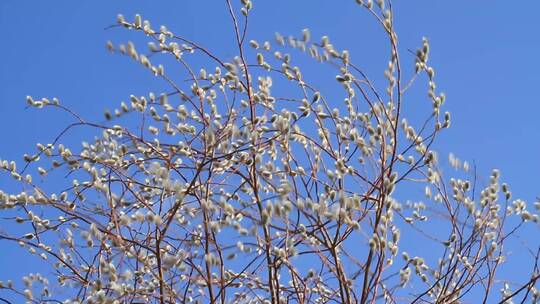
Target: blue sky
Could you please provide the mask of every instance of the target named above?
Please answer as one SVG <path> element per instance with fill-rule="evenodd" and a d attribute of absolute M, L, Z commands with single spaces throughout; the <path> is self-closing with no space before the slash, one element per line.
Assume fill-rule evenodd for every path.
<path fill-rule="evenodd" d="M 114 23 L 118 12 L 130 17 L 139 12 L 155 25 L 165 24 L 176 33 L 199 42 L 226 58 L 234 55 L 233 37 L 224 1 L 211 0 L 159 1 L 41 1 L 1 0 L 0 5 L 1 62 L 0 75 L 0 159 L 21 159 L 22 154 L 33 150 L 36 142 L 49 142 L 70 121 L 67 116 L 45 111 L 25 110 L 25 96 L 58 97 L 61 102 L 90 119 L 101 120 L 103 109 L 115 107 L 131 94 L 143 95 L 159 84 L 149 73 L 130 60 L 108 53 L 105 48 L 106 41 L 123 42 L 138 37 L 122 29 L 103 30 Z M 419 47 L 423 35 L 431 41 L 431 63 L 436 68 L 438 87 L 447 94 L 446 108 L 452 112 L 452 128 L 441 137 L 438 146 L 443 159 L 451 151 L 463 159 L 476 162 L 482 175 L 487 178 L 491 168 L 498 167 L 515 195 L 531 203 L 539 193 L 540 151 L 540 125 L 537 89 L 540 82 L 538 54 L 540 49 L 540 19 L 536 17 L 540 7 L 539 1 L 519 1 L 519 6 L 507 1 L 445 1 L 412 0 L 394 2 L 397 27 L 402 52 Z M 275 31 L 285 34 L 298 34 L 303 28 L 310 27 L 313 38 L 328 34 L 337 47 L 350 49 L 353 60 L 378 78 L 386 64 L 382 35 L 371 19 L 356 6 L 353 1 L 287 0 L 254 1 L 255 6 L 250 38 L 271 40 Z"/>

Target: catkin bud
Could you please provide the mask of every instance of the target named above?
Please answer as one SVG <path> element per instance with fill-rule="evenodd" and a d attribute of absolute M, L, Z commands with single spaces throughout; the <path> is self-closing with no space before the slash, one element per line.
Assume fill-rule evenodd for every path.
<path fill-rule="evenodd" d="M 258 53 L 257 56 L 257 61 L 259 65 L 262 65 L 264 62 L 264 58 L 262 54 L 260 53 Z"/>
<path fill-rule="evenodd" d="M 117 21 L 120 25 L 121 24 L 125 23 L 125 19 L 123 15 L 122 14 L 118 14 L 117 17 Z"/>
<path fill-rule="evenodd" d="M 135 16 L 134 24 L 136 28 L 141 28 L 142 24 L 142 19 L 141 15 L 137 14 Z"/>
<path fill-rule="evenodd" d="M 112 42 L 111 41 L 107 41 L 106 47 L 107 45 L 107 50 L 111 52 L 114 52 L 114 46 Z"/>
<path fill-rule="evenodd" d="M 302 30 L 302 39 L 304 42 L 308 42 L 310 39 L 310 33 L 309 29 L 306 28 Z"/>
<path fill-rule="evenodd" d="M 254 40 L 250 40 L 250 42 L 249 43 L 252 48 L 257 49 L 259 48 L 259 44 L 258 42 Z"/>
<path fill-rule="evenodd" d="M 342 59 L 344 64 L 347 65 L 349 64 L 350 60 L 350 56 L 348 51 L 346 50 L 345 49 L 342 53 Z"/>

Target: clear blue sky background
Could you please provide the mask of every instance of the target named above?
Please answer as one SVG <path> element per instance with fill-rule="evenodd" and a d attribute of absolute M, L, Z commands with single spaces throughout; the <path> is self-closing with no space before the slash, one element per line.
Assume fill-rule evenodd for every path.
<path fill-rule="evenodd" d="M 127 59 L 109 54 L 105 49 L 105 41 L 124 42 L 136 36 L 122 29 L 103 30 L 106 26 L 114 24 L 118 12 L 130 18 L 137 12 L 151 20 L 154 26 L 165 24 L 176 33 L 202 43 L 229 59 L 234 53 L 231 28 L 224 1 L 217 0 L 151 1 L 44 1 L 0 0 L 0 159 L 20 159 L 23 153 L 33 151 L 36 142 L 49 142 L 69 120 L 66 116 L 43 111 L 25 110 L 25 96 L 58 97 L 62 103 L 95 120 L 102 120 L 102 109 L 115 107 L 131 94 L 141 95 L 153 90 L 156 80 L 137 64 Z M 452 1 L 403 0 L 394 2 L 397 28 L 402 50 L 418 48 L 424 35 L 431 40 L 431 62 L 436 69 L 439 88 L 447 94 L 447 109 L 452 112 L 452 128 L 440 139 L 438 147 L 443 159 L 451 151 L 461 158 L 476 162 L 482 174 L 487 177 L 491 168 L 500 167 L 504 181 L 509 182 L 515 196 L 525 199 L 531 204 L 540 191 L 539 183 L 540 161 L 540 129 L 538 88 L 540 83 L 538 54 L 540 49 L 540 18 L 536 15 L 540 9 L 540 1 L 502 1 Z M 274 31 L 297 34 L 305 27 L 311 28 L 313 38 L 328 34 L 337 47 L 350 49 L 353 60 L 372 74 L 381 74 L 387 60 L 380 51 L 384 46 L 381 32 L 374 27 L 373 21 L 355 5 L 353 0 L 294 0 L 255 0 L 254 20 L 251 25 L 251 38 L 272 40 Z M 0 280 L 14 268 L 0 264 Z M 0 263 L 10 254 L 8 250 L 0 249 Z M 22 267 L 31 271 L 33 264 Z"/>

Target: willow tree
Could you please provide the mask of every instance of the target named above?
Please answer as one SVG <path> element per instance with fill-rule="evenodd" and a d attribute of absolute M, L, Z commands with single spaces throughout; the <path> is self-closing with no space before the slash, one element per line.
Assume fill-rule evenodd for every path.
<path fill-rule="evenodd" d="M 538 222 L 538 215 L 526 209 L 526 202 L 512 199 L 508 186 L 500 181 L 500 173 L 495 169 L 486 183 L 478 182 L 474 167 L 450 154 L 451 177 L 444 173 L 433 145 L 441 132 L 450 127 L 451 115 L 444 110 L 445 95 L 437 89 L 434 68 L 429 64 L 429 40 L 420 41 L 417 52 L 400 52 L 390 1 L 357 1 L 359 10 L 366 10 L 383 31 L 387 41 L 388 63 L 381 82 L 372 81 L 360 66 L 366 61 L 331 43 L 329 38 L 312 39 L 307 29 L 297 36 L 277 35 L 272 42 L 251 40 L 248 24 L 253 5 L 250 0 L 234 3 L 226 1 L 238 55 L 222 59 L 213 51 L 162 26 L 157 29 L 139 15 L 129 18 L 119 15 L 115 27 L 138 32 L 148 40 L 148 48 L 141 52 L 133 43 L 121 44 L 108 43 L 109 51 L 126 56 L 141 64 L 169 87 L 169 91 L 129 97 L 114 110 L 105 112 L 106 122 L 91 122 L 54 99 L 26 97 L 29 105 L 36 108 L 55 108 L 70 114 L 74 121 L 50 143 L 37 145 L 37 150 L 24 156 L 24 163 L 1 160 L 1 171 L 11 176 L 23 191 L 0 192 L 2 246 L 19 245 L 51 270 L 0 283 L 0 300 L 7 302 L 18 297 L 32 303 L 406 303 L 510 302 L 514 299 L 538 301 L 536 255 L 531 260 L 532 272 L 519 274 L 523 282 L 513 286 L 496 272 L 507 259 L 505 243 L 520 232 L 523 226 Z M 313 65 L 329 65 L 333 72 L 325 77 L 327 85 L 340 87 L 340 96 L 331 96 L 311 83 L 290 55 L 312 58 Z M 62 141 L 67 132 L 84 127 L 100 135 L 72 148 Z M 160 59 L 171 58 L 185 73 L 168 73 Z M 407 106 L 427 115 L 422 119 L 407 120 L 403 111 Z M 425 102 L 411 102 L 410 90 L 422 91 Z M 50 180 L 51 172 L 61 172 L 65 178 Z M 206 57 L 207 63 L 202 67 L 193 55 Z M 61 184 L 62 191 L 51 192 L 51 184 Z M 420 189 L 426 196 L 414 197 L 412 189 Z"/>

